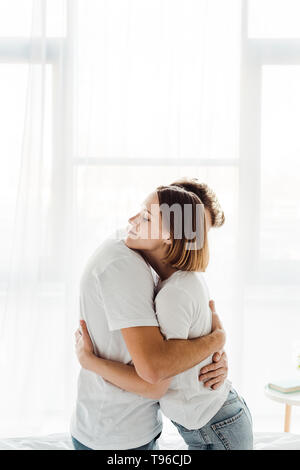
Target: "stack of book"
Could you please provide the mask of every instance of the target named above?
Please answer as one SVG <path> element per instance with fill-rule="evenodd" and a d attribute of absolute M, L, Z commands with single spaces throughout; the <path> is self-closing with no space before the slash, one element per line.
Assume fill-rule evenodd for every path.
<path fill-rule="evenodd" d="M 270 389 L 283 393 L 293 393 L 300 392 L 300 377 L 299 379 L 281 380 L 270 382 L 268 385 Z"/>

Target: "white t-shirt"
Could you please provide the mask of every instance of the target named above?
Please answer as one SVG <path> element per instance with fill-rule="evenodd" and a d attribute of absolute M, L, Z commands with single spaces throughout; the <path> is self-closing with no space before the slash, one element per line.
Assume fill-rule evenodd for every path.
<path fill-rule="evenodd" d="M 85 320 L 94 345 L 95 353 L 104 358 L 133 364 L 120 329 L 141 326 L 158 326 L 154 308 L 154 281 L 149 267 L 140 255 L 126 246 L 123 240 L 109 239 L 101 245 L 89 260 L 81 280 L 80 289 L 80 305 L 81 317 Z M 162 431 L 162 421 L 158 402 L 123 390 L 105 381 L 102 377 L 82 368 L 78 380 L 77 400 L 71 423 L 71 434 L 80 442 L 93 449 L 128 449 L 141 446 L 149 442 Z"/>
<path fill-rule="evenodd" d="M 157 288 L 158 292 L 155 299 L 156 312 L 162 334 L 168 339 L 190 339 L 209 334 L 211 330 L 211 312 L 209 308 L 209 293 L 202 273 L 177 271 L 166 280 L 158 284 Z M 167 417 L 189 429 L 198 429 L 205 425 L 219 410 L 225 401 L 231 386 L 231 382 L 227 380 L 219 389 L 215 390 L 205 388 L 198 378 L 200 369 L 205 365 L 212 362 L 212 355 L 194 367 L 174 377 L 167 392 L 160 400 L 161 409 Z"/>

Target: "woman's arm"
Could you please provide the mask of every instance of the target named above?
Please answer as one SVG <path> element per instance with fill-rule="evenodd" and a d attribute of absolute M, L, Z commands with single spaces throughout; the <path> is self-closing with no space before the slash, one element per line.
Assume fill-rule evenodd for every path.
<path fill-rule="evenodd" d="M 159 400 L 166 392 L 172 379 L 170 378 L 162 381 L 156 384 L 152 384 L 142 379 L 137 373 L 134 366 L 129 365 L 116 361 L 109 360 L 97 357 L 93 351 L 93 347 L 87 328 L 86 324 L 83 320 L 80 322 L 82 332 L 78 329 L 75 334 L 76 340 L 76 353 L 79 361 L 82 367 L 95 373 L 114 385 L 129 392 L 137 394 L 147 398 L 150 398 Z"/>
<path fill-rule="evenodd" d="M 147 398 L 150 398 L 159 400 L 166 392 L 169 386 L 171 379 L 167 379 L 157 384 L 151 384 L 143 380 L 136 372 L 134 366 L 133 366 L 110 360 L 103 359 L 94 355 L 87 361 L 87 369 L 103 377 L 107 381 L 118 387 L 130 392 L 140 395 Z"/>

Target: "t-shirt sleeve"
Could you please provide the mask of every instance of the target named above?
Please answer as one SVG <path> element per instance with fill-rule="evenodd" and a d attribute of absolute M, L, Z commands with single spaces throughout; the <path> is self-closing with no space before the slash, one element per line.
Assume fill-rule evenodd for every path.
<path fill-rule="evenodd" d="M 102 298 L 109 329 L 111 331 L 125 328 L 143 326 L 159 326 L 156 317 L 153 298 L 154 296 L 154 283 L 152 275 L 149 268 L 143 260 L 139 261 L 131 258 L 124 257 L 113 262 L 98 277 L 100 294 Z"/>
<path fill-rule="evenodd" d="M 175 286 L 162 288 L 158 293 L 155 300 L 156 313 L 160 328 L 162 333 L 166 339 L 187 339 L 192 322 L 193 316 L 193 303 L 191 297 L 183 290 Z"/>

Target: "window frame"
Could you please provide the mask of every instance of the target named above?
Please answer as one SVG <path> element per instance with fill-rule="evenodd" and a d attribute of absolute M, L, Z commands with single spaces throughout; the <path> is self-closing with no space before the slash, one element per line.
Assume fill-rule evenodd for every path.
<path fill-rule="evenodd" d="M 265 65 L 300 65 L 300 39 L 280 38 L 248 38 L 248 14 L 249 0 L 242 0 L 241 43 L 240 114 L 239 193 L 239 259 L 244 267 L 242 275 L 245 282 L 253 284 L 275 284 L 293 285 L 300 276 L 300 261 L 279 260 L 275 261 L 260 258 L 260 220 L 261 198 L 260 192 L 261 184 L 261 131 L 262 91 L 262 70 Z"/>

